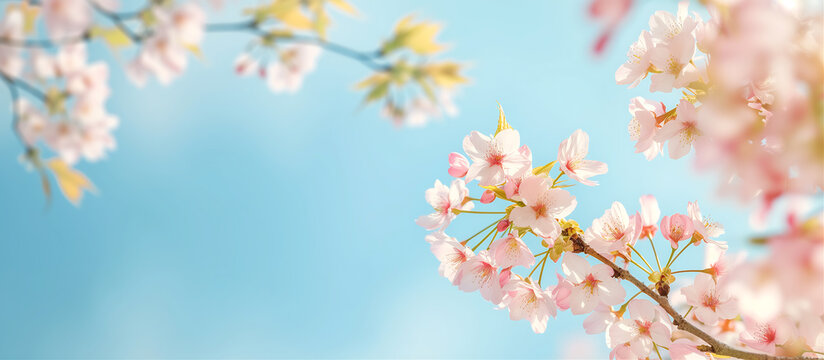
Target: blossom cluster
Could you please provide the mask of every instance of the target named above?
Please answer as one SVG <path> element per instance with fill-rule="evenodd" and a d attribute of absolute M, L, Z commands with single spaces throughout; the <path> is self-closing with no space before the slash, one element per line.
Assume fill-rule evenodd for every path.
<path fill-rule="evenodd" d="M 235 61 L 234 70 L 240 76 L 256 75 L 264 78 L 272 92 L 295 92 L 301 88 L 305 77 L 315 69 L 320 55 L 325 50 L 354 60 L 373 70 L 373 74 L 356 87 L 367 90 L 365 103 L 382 100 L 385 104 L 381 113 L 397 125 L 419 126 L 443 114 L 454 115 L 457 110 L 451 99 L 456 87 L 468 80 L 461 75 L 462 65 L 451 61 L 433 61 L 428 58 L 443 51 L 445 47 L 435 41 L 440 25 L 407 17 L 399 22 L 391 36 L 374 51 L 358 51 L 327 40 L 327 29 L 331 23 L 330 8 L 352 15 L 358 11 L 344 0 L 271 0 L 243 10 L 243 21 L 228 23 L 207 23 L 208 10 L 195 1 L 146 1 L 138 10 L 124 11 L 112 0 L 24 0 L 7 5 L 0 17 L 0 74 L 12 97 L 15 132 L 25 148 L 24 163 L 40 172 L 45 194 L 50 195 L 48 173 L 52 174 L 66 197 L 75 204 L 79 203 L 85 190 L 93 189 L 90 180 L 73 168 L 80 160 L 99 161 L 117 146 L 112 131 L 117 128 L 118 118 L 106 110 L 106 101 L 111 94 L 108 82 L 111 69 L 107 62 L 88 60 L 86 44 L 95 41 L 103 42 L 120 58 L 126 59 L 123 69 L 131 82 L 140 87 L 153 79 L 165 86 L 184 73 L 191 57 L 202 58 L 201 46 L 207 32 L 237 32 L 251 35 L 253 39 Z M 212 3 L 219 8 L 220 0 Z"/>
<path fill-rule="evenodd" d="M 725 255 L 729 245 L 717 239 L 724 234 L 724 227 L 703 214 L 696 201 L 688 203 L 684 212 L 662 216 L 657 200 L 649 194 L 639 198 L 639 210 L 633 213 L 617 201 L 585 229 L 571 217 L 578 203 L 568 188 L 576 184 L 596 186 L 593 177 L 607 172 L 607 164 L 587 159 L 589 136 L 579 129 L 560 144 L 556 160 L 535 167 L 530 147 L 520 144 L 520 134 L 509 126 L 501 109 L 497 131 L 490 136 L 474 131 L 463 139 L 463 153 L 450 153 L 448 174 L 455 178 L 447 185 L 437 180 L 424 196 L 434 211 L 417 219 L 415 223 L 432 232 L 425 237 L 435 257 L 440 261 L 439 273 L 464 292 L 479 292 L 481 297 L 500 308 L 507 309 L 512 320 L 528 320 L 534 332 L 542 334 L 559 311 L 569 310 L 573 315 L 587 315 L 583 329 L 589 334 L 604 333 L 607 346 L 611 349 L 610 359 L 647 359 L 666 350 L 672 359 L 709 359 L 717 355 L 732 355 L 726 350 L 741 347 L 745 353 L 759 358 L 760 354 L 819 357 L 824 350 L 824 302 L 822 298 L 824 266 L 822 221 L 818 217 L 796 226 L 789 234 L 769 239 L 770 246 L 789 247 L 797 250 L 760 260 L 744 261 L 742 257 Z M 483 229 L 463 240 L 447 235 L 449 225 L 464 213 L 498 217 Z M 700 247 L 707 251 L 707 266 L 674 270 L 682 254 L 690 248 Z M 560 264 L 553 284 L 542 285 L 547 259 Z M 497 204 L 505 207 L 497 211 L 480 211 L 479 206 Z M 473 198 L 468 186 L 476 182 L 482 194 Z M 623 281 L 634 284 L 638 291 L 629 297 Z M 642 255 L 641 245 L 652 250 L 654 258 Z M 638 272 L 651 283 L 645 284 L 631 273 Z M 661 248 L 669 249 L 669 258 L 659 257 Z M 677 279 L 683 285 L 672 290 Z M 803 241 L 788 238 L 804 237 Z"/>
<path fill-rule="evenodd" d="M 642 32 L 627 54 L 628 61 L 615 72 L 616 83 L 633 87 L 649 76 L 651 92 L 681 92 L 682 96 L 679 102 L 670 108 L 658 101 L 637 97 L 630 102 L 629 111 L 632 116 L 628 128 L 636 150 L 650 160 L 663 152 L 664 146 L 672 159 L 681 158 L 695 148 L 697 167 L 701 169 L 718 168 L 722 178 L 722 192 L 736 194 L 742 199 L 759 198 L 763 206 L 756 219 L 762 219 L 774 200 L 786 194 L 812 194 L 824 187 L 824 128 L 821 123 L 824 113 L 821 85 L 824 81 L 824 59 L 821 9 L 807 2 L 756 0 L 704 1 L 712 18 L 705 22 L 698 14 L 688 12 L 687 2 L 680 3 L 677 14 L 658 10 L 649 20 L 650 29 Z"/>

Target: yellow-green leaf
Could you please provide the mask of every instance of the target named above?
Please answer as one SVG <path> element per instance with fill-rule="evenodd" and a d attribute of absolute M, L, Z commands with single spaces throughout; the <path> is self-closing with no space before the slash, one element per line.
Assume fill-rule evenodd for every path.
<path fill-rule="evenodd" d="M 439 86 L 450 88 L 455 85 L 465 83 L 469 80 L 459 74 L 461 67 L 459 64 L 452 62 L 442 62 L 444 63 L 430 64 L 424 67 L 423 70 L 429 77 L 431 77 L 434 83 Z"/>
<path fill-rule="evenodd" d="M 113 50 L 128 46 L 132 44 L 132 42 L 128 35 L 123 32 L 119 27 L 115 27 L 106 28 L 95 26 L 90 29 L 90 36 L 93 38 L 101 38 Z"/>
<path fill-rule="evenodd" d="M 405 47 L 414 52 L 421 55 L 430 55 L 438 52 L 444 49 L 442 45 L 435 43 L 435 38 L 441 27 L 439 24 L 428 22 L 412 23 L 413 16 L 409 15 L 404 18 L 396 25 L 394 37 L 383 46 L 382 53 L 388 53 L 402 47 Z"/>
<path fill-rule="evenodd" d="M 47 165 L 54 175 L 59 188 L 65 197 L 77 207 L 80 203 L 85 191 L 94 192 L 95 190 L 94 186 L 84 174 L 72 168 L 60 159 L 55 158 L 47 161 Z"/>
<path fill-rule="evenodd" d="M 354 16 L 356 16 L 358 13 L 357 9 L 345 0 L 330 0 L 330 3 L 339 9 L 348 14 Z"/>
<path fill-rule="evenodd" d="M 368 103 L 378 100 L 384 97 L 388 93 L 389 87 L 389 82 L 384 82 L 376 85 L 372 89 L 367 95 L 364 101 Z"/>
<path fill-rule="evenodd" d="M 505 191 L 494 185 L 491 185 L 487 186 L 480 186 L 485 189 L 492 191 L 497 197 L 505 199 L 507 198 L 506 195 Z"/>
<path fill-rule="evenodd" d="M 557 161 L 553 161 L 544 165 L 533 169 L 532 171 L 533 175 L 549 174 L 550 171 L 556 162 Z"/>
<path fill-rule="evenodd" d="M 502 131 L 506 129 L 512 129 L 512 128 L 508 123 L 501 105 L 498 103 L 499 114 L 498 125 L 495 134 L 496 135 Z"/>

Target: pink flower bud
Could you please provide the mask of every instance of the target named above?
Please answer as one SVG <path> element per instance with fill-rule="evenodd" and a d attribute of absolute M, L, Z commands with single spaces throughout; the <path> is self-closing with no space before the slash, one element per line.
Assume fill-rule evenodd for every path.
<path fill-rule="evenodd" d="M 451 176 L 459 178 L 463 177 L 467 174 L 469 166 L 469 162 L 463 155 L 459 153 L 454 152 L 449 154 L 449 168 L 448 172 Z"/>
<path fill-rule="evenodd" d="M 510 223 L 511 222 L 507 219 L 502 219 L 497 225 L 497 231 L 499 232 L 503 232 L 509 227 Z"/>
<path fill-rule="evenodd" d="M 494 192 L 490 190 L 485 190 L 480 199 L 480 202 L 484 204 L 488 204 L 494 201 L 495 197 L 495 193 Z"/>
<path fill-rule="evenodd" d="M 661 228 L 660 229 L 662 235 L 668 240 L 669 240 L 673 249 L 677 249 L 680 241 L 691 239 L 694 231 L 693 222 L 688 216 L 681 214 L 673 214 L 675 215 L 663 217 L 660 224 Z"/>

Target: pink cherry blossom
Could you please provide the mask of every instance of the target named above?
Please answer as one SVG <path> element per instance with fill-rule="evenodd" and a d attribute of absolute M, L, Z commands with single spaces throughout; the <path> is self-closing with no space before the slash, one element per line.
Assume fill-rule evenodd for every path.
<path fill-rule="evenodd" d="M 615 314 L 610 307 L 600 303 L 587 318 L 583 322 L 583 326 L 587 334 L 596 334 L 604 332 L 618 320 Z"/>
<path fill-rule="evenodd" d="M 684 1 L 679 4 L 677 14 L 673 15 L 672 13 L 665 11 L 657 11 L 650 17 L 649 22 L 650 30 L 656 43 L 671 43 L 677 37 L 681 35 L 686 35 L 691 36 L 696 27 L 699 23 L 698 19 L 688 15 L 688 2 Z"/>
<path fill-rule="evenodd" d="M 592 312 L 596 306 L 602 303 L 608 306 L 616 305 L 622 302 L 625 296 L 625 291 L 617 279 L 613 278 L 613 269 L 603 263 L 592 266 L 583 258 L 571 253 L 566 253 L 562 261 L 562 270 L 573 286 L 569 298 L 569 302 L 572 313 L 577 315 Z"/>
<path fill-rule="evenodd" d="M 593 48 L 596 56 L 602 53 L 619 22 L 625 18 L 632 5 L 633 0 L 594 0 L 590 3 L 589 10 L 589 16 L 594 19 L 600 20 L 604 24 L 604 28 L 598 38 Z"/>
<path fill-rule="evenodd" d="M 15 111 L 19 119 L 17 124 L 17 128 L 21 135 L 25 143 L 29 146 L 34 146 L 37 141 L 42 138 L 46 129 L 49 125 L 44 114 L 32 105 L 25 99 L 19 99 L 15 105 Z"/>
<path fill-rule="evenodd" d="M 506 230 L 510 225 L 511 224 L 509 220 L 508 219 L 504 219 L 500 221 L 499 221 L 497 225 L 496 226 L 497 231 L 500 232 L 505 232 Z"/>
<path fill-rule="evenodd" d="M 240 76 L 249 76 L 259 72 L 260 66 L 258 60 L 254 58 L 248 53 L 241 53 L 236 59 L 234 63 L 235 73 Z"/>
<path fill-rule="evenodd" d="M 686 100 L 682 99 L 678 106 L 675 119 L 672 119 L 663 125 L 656 136 L 656 141 L 663 142 L 668 141 L 668 151 L 670 158 L 675 159 L 681 158 L 689 152 L 694 142 L 702 133 L 698 128 L 696 110 L 693 104 Z"/>
<path fill-rule="evenodd" d="M 527 319 L 531 323 L 532 329 L 535 333 L 542 333 L 546 330 L 549 317 L 555 317 L 557 312 L 555 303 L 550 292 L 542 289 L 530 281 L 517 280 L 515 283 L 512 290 L 507 291 L 506 295 L 503 300 L 503 304 L 509 309 L 510 319 L 515 320 Z"/>
<path fill-rule="evenodd" d="M 587 179 L 590 177 L 597 175 L 605 174 L 608 169 L 606 164 L 602 162 L 591 160 L 585 160 L 588 150 L 589 136 L 579 128 L 568 138 L 561 142 L 558 153 L 558 162 L 561 170 L 569 177 L 585 185 L 594 186 L 598 183 Z"/>
<path fill-rule="evenodd" d="M 673 249 L 678 249 L 678 242 L 691 239 L 694 231 L 692 219 L 682 214 L 675 214 L 670 216 L 664 216 L 661 221 L 660 226 L 661 233 L 665 239 L 669 240 Z"/>
<path fill-rule="evenodd" d="M 90 26 L 92 18 L 92 10 L 87 1 L 81 0 L 42 0 L 42 12 L 49 35 L 52 39 L 57 39 L 80 34 Z"/>
<path fill-rule="evenodd" d="M 525 206 L 513 208 L 509 217 L 515 226 L 531 228 L 536 235 L 546 238 L 553 239 L 559 235 L 562 229 L 555 218 L 563 218 L 567 216 L 573 211 L 577 204 L 576 198 L 564 189 L 551 189 L 544 178 L 536 176 L 530 176 L 523 180 L 519 188 L 519 192 Z"/>
<path fill-rule="evenodd" d="M 449 154 L 449 166 L 448 173 L 452 176 L 458 178 L 462 178 L 467 174 L 469 167 L 469 161 L 460 153 L 453 152 Z"/>
<path fill-rule="evenodd" d="M 668 43 L 656 45 L 650 52 L 650 60 L 653 66 L 660 71 L 652 74 L 650 77 L 650 92 L 670 92 L 675 88 L 681 88 L 699 79 L 699 72 L 693 61 L 693 56 L 696 48 L 695 39 L 691 33 L 681 33 L 671 38 Z"/>
<path fill-rule="evenodd" d="M 707 325 L 713 325 L 720 319 L 730 319 L 738 316 L 736 302 L 723 287 L 718 286 L 710 275 L 701 273 L 696 276 L 693 285 L 684 287 L 681 291 L 686 299 L 687 304 L 694 307 L 693 312 L 698 320 Z"/>
<path fill-rule="evenodd" d="M 700 209 L 697 202 L 688 202 L 688 213 L 693 223 L 695 233 L 699 234 L 702 240 L 707 243 L 715 245 L 726 250 L 727 246 L 725 242 L 717 241 L 713 239 L 724 234 L 724 230 L 723 225 L 720 224 L 702 216 Z"/>
<path fill-rule="evenodd" d="M 711 358 L 703 352 L 697 349 L 697 345 L 689 339 L 685 338 L 675 340 L 669 347 L 669 350 L 672 360 L 709 360 Z"/>
<path fill-rule="evenodd" d="M 23 12 L 17 9 L 8 9 L 5 13 L 0 21 L 0 38 L 10 40 L 19 40 L 24 38 L 24 17 Z M 24 67 L 24 63 L 21 56 L 22 50 L 17 47 L 0 45 L 0 72 L 9 76 L 16 77 L 20 75 Z"/>
<path fill-rule="evenodd" d="M 321 52 L 321 48 L 317 46 L 309 44 L 297 44 L 288 47 L 280 52 L 280 61 L 270 63 L 266 70 L 267 78 L 267 83 L 273 92 L 286 92 L 293 93 L 300 89 L 302 85 L 304 77 L 315 69 L 318 58 Z"/>
<path fill-rule="evenodd" d="M 621 65 L 615 74 L 615 80 L 617 84 L 622 85 L 629 84 L 629 88 L 633 88 L 637 86 L 642 79 L 647 76 L 649 71 L 652 66 L 651 61 L 651 51 L 653 47 L 651 34 L 647 31 L 642 31 L 637 41 L 632 44 L 627 54 L 627 60 L 625 64 Z"/>
<path fill-rule="evenodd" d="M 660 210 L 656 198 L 652 195 L 644 195 L 639 198 L 639 200 L 641 207 L 640 215 L 642 227 L 641 231 L 640 238 L 649 237 L 653 237 L 658 228 L 657 225 L 660 215 Z"/>
<path fill-rule="evenodd" d="M 494 192 L 490 190 L 485 190 L 482 194 L 482 195 L 479 201 L 484 204 L 488 204 L 493 202 L 495 200 L 496 196 Z"/>
<path fill-rule="evenodd" d="M 665 346 L 669 346 L 672 329 L 667 317 L 659 307 L 652 304 L 649 300 L 641 299 L 635 299 L 630 301 L 627 307 L 629 315 L 628 317 L 618 321 L 609 328 L 610 341 L 613 343 L 629 343 L 630 350 L 639 358 L 645 358 L 653 351 L 653 343 Z"/>
<path fill-rule="evenodd" d="M 585 231 L 584 240 L 596 251 L 603 254 L 609 254 L 612 252 L 628 253 L 628 245 L 631 245 L 637 238 L 639 229 L 636 229 L 636 221 L 631 221 L 623 205 L 619 202 L 613 202 L 611 208 L 605 211 L 602 217 L 593 220 L 592 225 Z"/>
<path fill-rule="evenodd" d="M 776 354 L 776 345 L 783 345 L 792 336 L 792 326 L 783 319 L 779 318 L 768 322 L 758 322 L 746 317 L 744 321 L 746 328 L 746 332 L 740 334 L 739 340 L 747 346 L 758 351 L 773 355 Z"/>
<path fill-rule="evenodd" d="M 569 301 L 569 297 L 572 291 L 573 286 L 571 282 L 564 278 L 560 274 L 556 274 L 558 284 L 552 288 L 552 296 L 555 300 L 557 307 L 562 310 L 567 310 L 570 306 Z"/>
<path fill-rule="evenodd" d="M 659 128 L 656 117 L 663 115 L 665 111 L 663 103 L 650 101 L 640 97 L 636 97 L 631 100 L 629 107 L 629 112 L 633 116 L 628 126 L 628 130 L 630 134 L 631 140 L 636 141 L 635 152 L 644 154 L 647 160 L 651 160 L 661 153 L 663 148 L 661 143 L 655 140 L 655 136 Z"/>
<path fill-rule="evenodd" d="M 441 263 L 439 270 L 440 274 L 446 278 L 451 282 L 453 282 L 460 266 L 474 255 L 473 251 L 467 247 L 459 243 L 455 238 L 448 236 L 442 232 L 435 232 L 426 236 L 425 240 L 431 244 L 430 249 L 435 256 Z"/>
<path fill-rule="evenodd" d="M 428 230 L 443 229 L 455 218 L 456 214 L 452 211 L 453 209 L 464 210 L 471 210 L 473 207 L 473 202 L 463 202 L 469 192 L 462 179 L 455 179 L 448 188 L 438 180 L 436 180 L 433 188 L 426 190 L 425 195 L 426 201 L 435 209 L 434 213 L 417 218 L 416 223 Z"/>
<path fill-rule="evenodd" d="M 458 272 L 454 279 L 454 283 L 458 285 L 459 289 L 466 292 L 471 292 L 479 290 L 483 298 L 495 304 L 501 303 L 504 295 L 504 291 L 498 273 L 498 268 L 486 250 L 483 250 L 460 265 Z"/>
<path fill-rule="evenodd" d="M 518 131 L 511 129 L 506 129 L 491 137 L 474 131 L 463 140 L 463 146 L 464 150 L 472 161 L 466 176 L 467 181 L 478 179 L 481 186 L 496 185 L 503 183 L 507 176 L 519 176 L 530 169 L 531 163 L 519 150 L 520 137 Z"/>
<path fill-rule="evenodd" d="M 490 245 L 489 252 L 496 264 L 502 268 L 507 268 L 517 266 L 531 267 L 535 262 L 533 254 L 524 242 L 519 237 L 514 234 L 510 234 L 495 241 Z"/>

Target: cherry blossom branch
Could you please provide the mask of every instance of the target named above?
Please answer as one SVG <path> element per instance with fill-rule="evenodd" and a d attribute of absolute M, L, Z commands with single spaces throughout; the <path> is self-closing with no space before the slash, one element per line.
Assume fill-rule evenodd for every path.
<path fill-rule="evenodd" d="M 645 294 L 658 303 L 673 319 L 673 324 L 680 329 L 688 332 L 696 336 L 708 344 L 698 346 L 698 351 L 709 352 L 719 355 L 749 360 L 814 360 L 813 358 L 798 356 L 800 357 L 785 357 L 744 351 L 730 346 L 718 340 L 713 337 L 689 322 L 674 309 L 669 302 L 667 297 L 659 295 L 635 277 L 628 271 L 617 265 L 593 249 L 588 245 L 578 236 L 572 236 L 571 239 L 575 248 L 574 252 L 582 252 L 595 258 L 601 262 L 611 267 L 615 273 L 615 277 L 629 281 Z"/>

